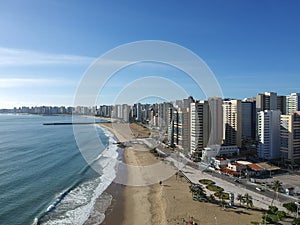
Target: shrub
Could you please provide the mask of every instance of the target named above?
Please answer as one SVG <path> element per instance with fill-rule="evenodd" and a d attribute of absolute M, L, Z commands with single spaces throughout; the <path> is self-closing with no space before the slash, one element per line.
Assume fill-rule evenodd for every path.
<path fill-rule="evenodd" d="M 278 219 L 276 215 L 268 214 L 264 214 L 262 219 L 268 223 L 274 223 L 278 221 Z"/>
<path fill-rule="evenodd" d="M 221 196 L 221 193 L 217 192 L 218 193 L 213 194 L 220 199 L 224 198 L 222 199 L 227 200 L 229 200 L 229 196 L 230 197 L 228 193 L 224 193 L 224 191 Z"/>
<path fill-rule="evenodd" d="M 294 212 L 297 212 L 297 205 L 293 202 L 289 202 L 291 203 L 287 203 L 283 204 L 283 208 L 284 206 L 288 211 L 296 213 Z"/>
<path fill-rule="evenodd" d="M 216 183 L 214 181 L 206 179 L 203 179 L 199 180 L 200 183 L 206 185 L 213 185 Z"/>
<path fill-rule="evenodd" d="M 300 216 L 299 218 L 295 218 L 293 221 L 293 225 L 300 225 Z"/>
<path fill-rule="evenodd" d="M 224 191 L 224 189 L 218 186 L 214 185 L 208 185 L 206 188 L 211 191 L 217 192 L 222 191 Z"/>
<path fill-rule="evenodd" d="M 286 213 L 283 211 L 277 211 L 276 216 L 277 214 L 278 219 L 281 220 L 286 217 Z"/>
<path fill-rule="evenodd" d="M 269 206 L 268 214 L 276 214 L 278 210 L 279 209 L 275 206 Z"/>

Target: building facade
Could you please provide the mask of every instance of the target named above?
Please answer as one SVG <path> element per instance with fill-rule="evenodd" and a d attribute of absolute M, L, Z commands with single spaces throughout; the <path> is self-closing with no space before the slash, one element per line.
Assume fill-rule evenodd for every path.
<path fill-rule="evenodd" d="M 207 145 L 218 145 L 222 144 L 223 136 L 223 111 L 222 106 L 223 102 L 222 98 L 216 97 L 212 97 L 214 98 L 209 98 L 208 101 L 210 112 L 211 124 L 210 126 L 211 128 L 209 136 L 209 144 Z"/>
<path fill-rule="evenodd" d="M 256 136 L 256 102 L 254 101 L 243 101 L 242 104 L 242 138 L 245 140 L 254 140 Z"/>
<path fill-rule="evenodd" d="M 266 110 L 277 110 L 277 93 L 271 92 L 266 92 L 263 94 L 258 94 L 256 97 L 256 106 L 257 112 L 263 111 Z"/>
<path fill-rule="evenodd" d="M 258 112 L 258 122 L 257 120 L 258 128 L 257 127 L 258 147 L 257 152 L 259 158 L 270 160 L 271 159 L 276 159 L 280 158 L 280 118 L 281 114 L 280 110 L 264 110 L 266 111 L 262 111 Z"/>
<path fill-rule="evenodd" d="M 242 145 L 242 105 L 241 100 L 227 100 L 223 101 L 223 144 L 226 145 L 235 145 L 239 147 L 243 146 Z"/>
<path fill-rule="evenodd" d="M 289 113 L 292 113 L 296 111 L 300 111 L 300 93 L 292 93 L 291 95 L 287 96 L 286 97 L 286 114 L 289 115 L 291 114 Z"/>
<path fill-rule="evenodd" d="M 280 149 L 282 157 L 283 160 L 292 163 L 299 163 L 300 161 L 300 111 L 296 111 L 298 112 L 294 112 L 289 115 L 283 115 L 281 116 L 280 137 L 281 141 L 280 145 Z"/>
<path fill-rule="evenodd" d="M 178 148 L 182 149 L 184 153 L 188 153 L 188 152 L 190 148 L 190 109 L 189 107 L 187 108 L 178 108 L 177 112 L 178 113 L 174 114 L 174 141 Z"/>
<path fill-rule="evenodd" d="M 195 158 L 200 159 L 202 155 L 202 151 L 207 145 L 209 140 L 210 126 L 210 120 L 209 105 L 207 101 L 197 101 L 190 104 L 190 154 L 195 157 Z"/>

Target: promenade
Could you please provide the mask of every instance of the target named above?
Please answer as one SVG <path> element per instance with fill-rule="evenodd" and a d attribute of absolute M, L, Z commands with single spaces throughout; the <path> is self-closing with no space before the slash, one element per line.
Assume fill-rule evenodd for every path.
<path fill-rule="evenodd" d="M 253 198 L 253 202 L 255 207 L 264 209 L 268 209 L 272 202 L 272 198 L 266 196 L 260 193 L 255 192 L 246 188 L 238 183 L 234 184 L 222 179 L 218 177 L 213 176 L 206 172 L 202 172 L 205 170 L 205 166 L 201 169 L 196 169 L 186 165 L 180 165 L 178 161 L 175 159 L 171 157 L 167 157 L 165 160 L 169 161 L 174 163 L 175 166 L 179 166 L 179 167 L 184 175 L 192 182 L 198 184 L 200 179 L 206 179 L 213 180 L 216 184 L 217 185 L 223 188 L 225 192 L 232 193 L 235 195 L 235 204 L 237 205 L 236 197 L 239 193 L 243 195 L 247 193 Z M 277 206 L 280 210 L 285 210 L 285 208 L 281 206 L 283 204 L 275 199 L 273 203 L 273 205 Z"/>

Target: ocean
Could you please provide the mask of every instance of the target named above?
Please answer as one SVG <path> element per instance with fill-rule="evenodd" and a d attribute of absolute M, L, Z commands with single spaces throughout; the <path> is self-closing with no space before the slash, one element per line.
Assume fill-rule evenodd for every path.
<path fill-rule="evenodd" d="M 94 149 L 90 146 L 99 165 L 103 165 L 101 174 L 96 173 L 86 162 L 82 156 L 77 146 L 71 125 L 46 126 L 42 123 L 65 122 L 71 122 L 72 116 L 13 115 L 0 114 L 0 225 L 61 224 L 83 225 L 91 214 L 97 198 L 102 201 L 102 210 L 93 216 L 94 221 L 101 223 L 105 217 L 104 213 L 111 202 L 112 196 L 104 192 L 115 177 L 115 160 L 111 160 L 112 163 L 106 163 L 109 158 L 119 159 L 118 149 L 114 142 L 114 136 L 109 132 L 100 128 L 96 125 L 77 125 L 81 126 L 94 126 L 103 144 L 103 149 Z M 86 143 L 92 145 L 88 135 L 86 135 Z"/>

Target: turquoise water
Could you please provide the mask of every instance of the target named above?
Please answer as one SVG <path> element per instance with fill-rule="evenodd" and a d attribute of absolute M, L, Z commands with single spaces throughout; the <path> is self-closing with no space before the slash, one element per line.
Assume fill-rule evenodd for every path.
<path fill-rule="evenodd" d="M 53 122 L 71 122 L 72 117 L 64 116 L 13 115 L 0 115 L 0 225 L 52 224 L 83 224 L 92 209 L 93 201 L 104 191 L 111 181 L 106 181 L 104 185 L 100 175 L 93 171 L 87 164 L 81 155 L 74 138 L 72 126 L 43 126 L 42 123 Z M 93 153 L 96 157 L 108 146 L 112 139 L 109 135 L 102 130 L 97 128 L 97 131 L 104 145 L 104 149 L 95 149 Z M 95 126 L 93 125 L 82 125 L 85 126 Z M 89 142 L 87 134 L 87 144 Z"/>

